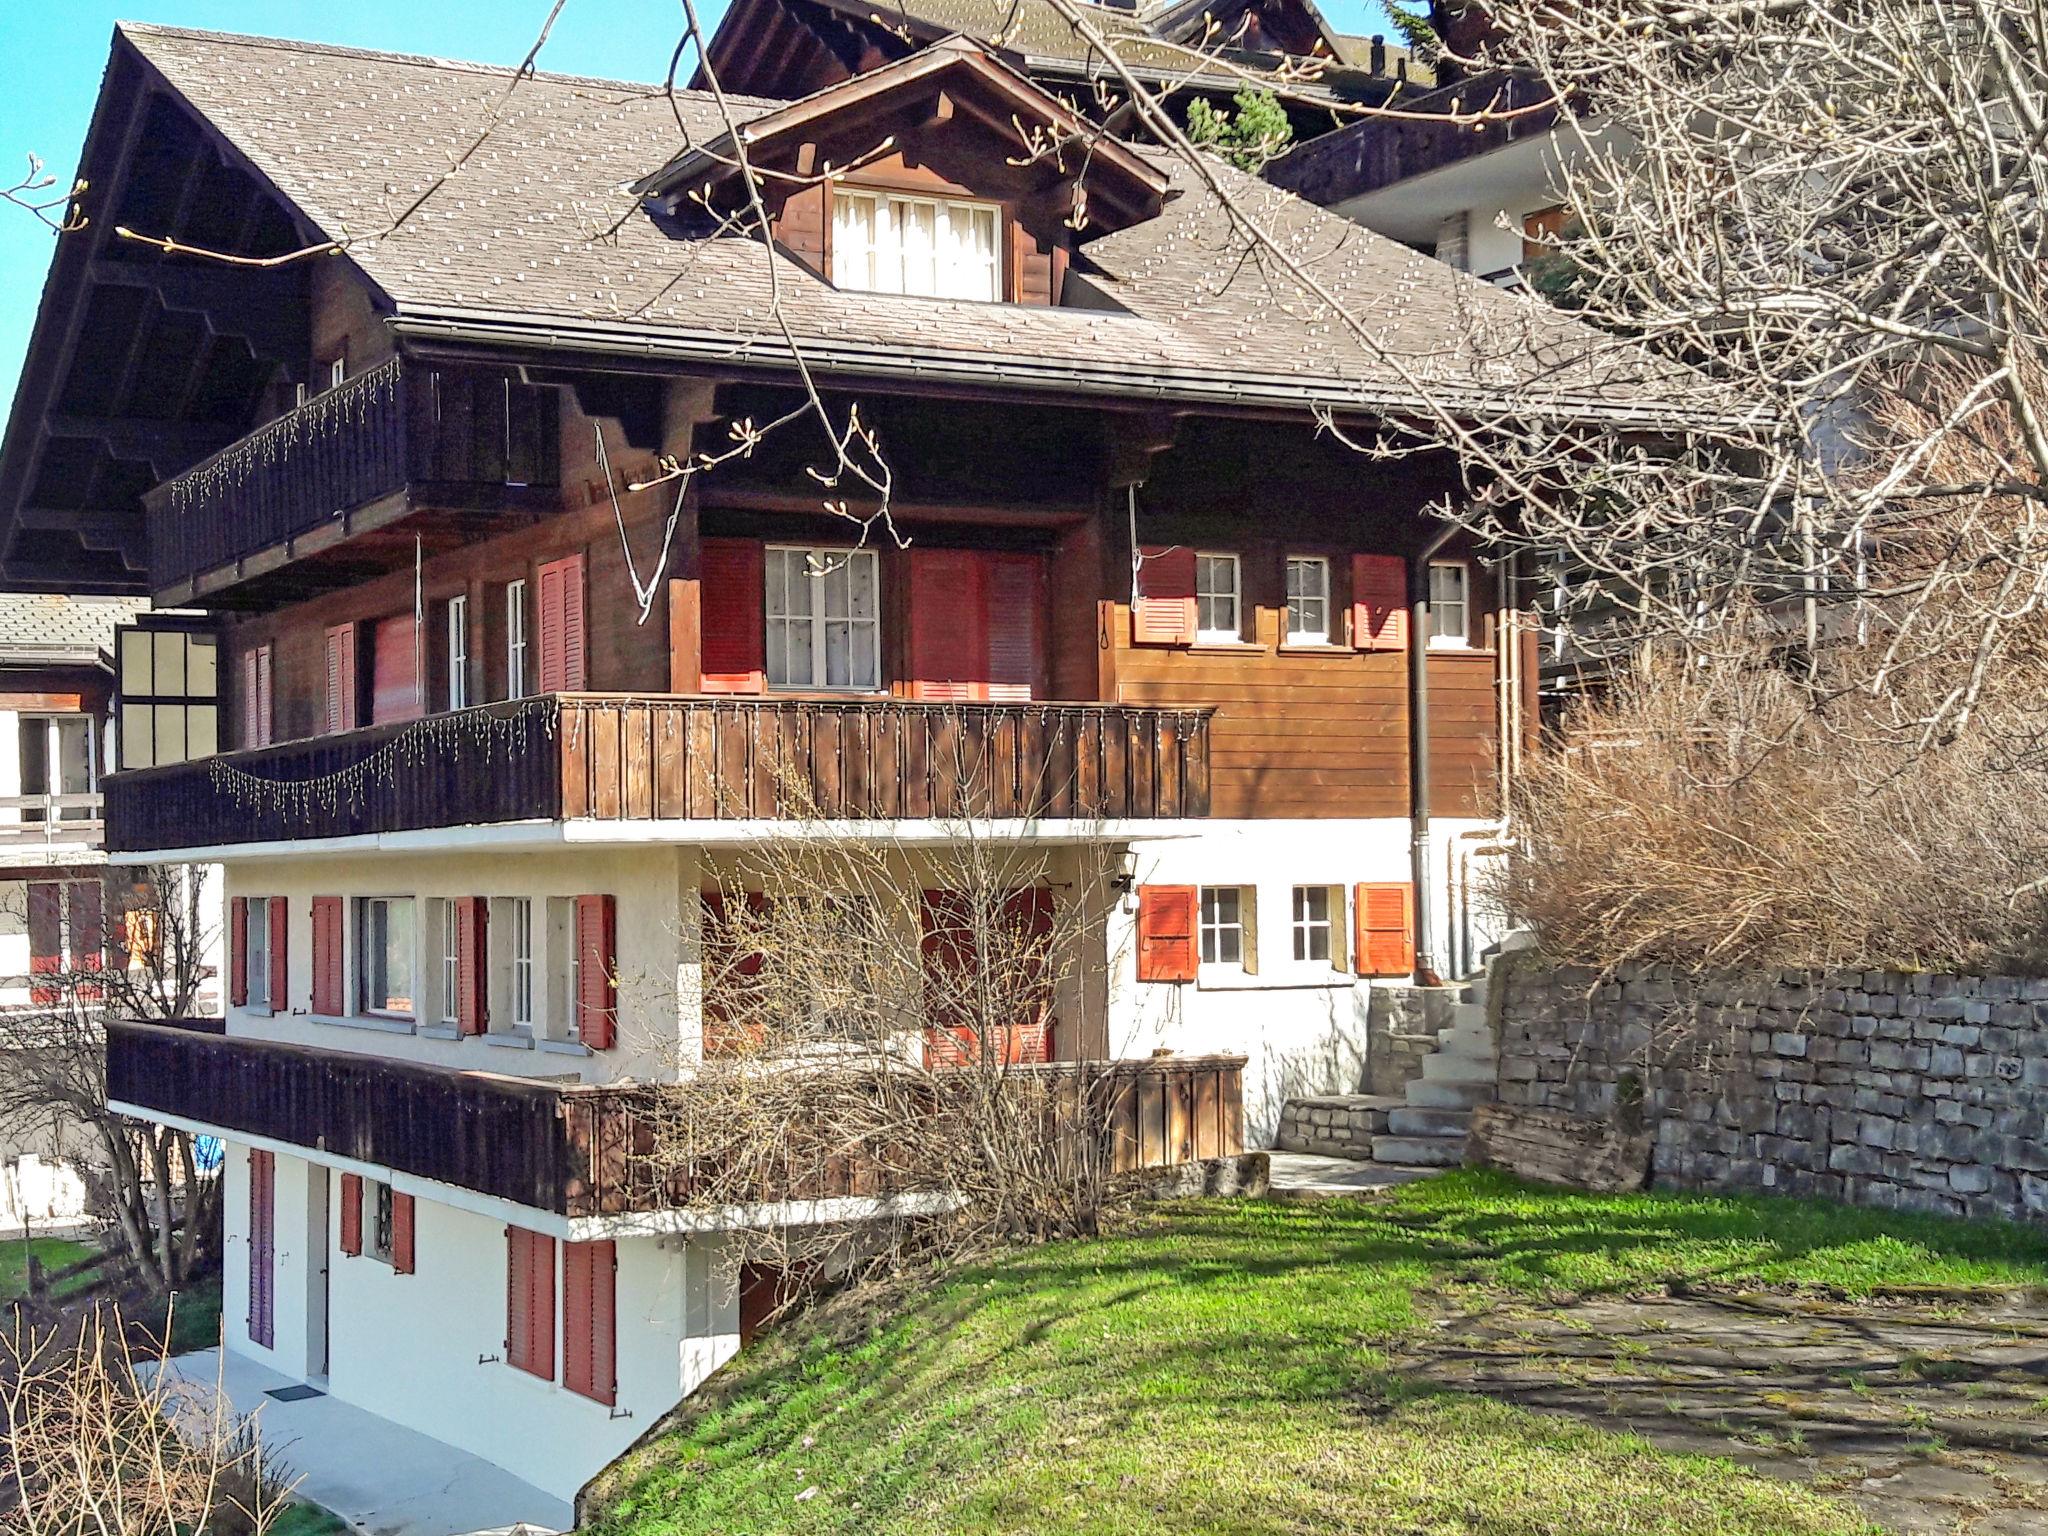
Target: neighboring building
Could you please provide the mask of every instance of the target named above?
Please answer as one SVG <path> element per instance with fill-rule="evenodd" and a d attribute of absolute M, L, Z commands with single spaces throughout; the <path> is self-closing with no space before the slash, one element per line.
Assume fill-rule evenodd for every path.
<path fill-rule="evenodd" d="M 1400 115 L 1362 118 L 1302 143 L 1267 168 L 1268 180 L 1310 201 L 1466 272 L 1509 286 L 1519 284 L 1524 264 L 1541 256 L 1561 226 L 1558 169 L 1580 151 L 1575 130 L 1560 134 L 1557 106 L 1544 83 L 1508 72 L 1470 74 L 1448 59 L 1438 64 L 1436 88 L 1399 98 Z M 1480 58 L 1488 41 L 1489 25 L 1478 0 L 1432 0 L 1432 23 L 1457 58 Z M 1506 115 L 1476 126 L 1468 116 L 1484 108 Z"/>
<path fill-rule="evenodd" d="M 900 0 L 882 9 L 858 0 L 735 0 L 722 17 L 707 54 L 722 89 L 773 98 L 800 97 L 900 59 L 951 36 L 970 37 L 1084 114 L 1124 130 L 1131 125 L 1124 77 L 1082 27 L 1045 0 Z M 1377 104 L 1432 83 L 1427 68 L 1381 37 L 1346 36 L 1332 30 L 1311 0 L 1174 0 L 1142 4 L 1082 0 L 1081 16 L 1115 51 L 1120 68 L 1163 99 L 1176 119 L 1198 98 L 1225 108 L 1249 76 L 1285 69 L 1290 78 L 1283 102 L 1299 142 L 1342 124 L 1346 106 Z"/>
<path fill-rule="evenodd" d="M 361 1407 L 490 1458 L 563 1498 L 739 1347 L 758 1291 L 718 1263 L 725 1235 L 631 1178 L 631 1084 L 690 1072 L 704 1050 L 704 896 L 750 842 L 803 835 L 777 779 L 785 766 L 828 818 L 906 849 L 977 834 L 1121 848 L 1124 876 L 1055 883 L 1046 900 L 1081 904 L 1086 940 L 1044 1049 L 1054 1058 L 1123 1058 L 1182 1110 L 1167 1158 L 1270 1137 L 1284 1096 L 1357 1086 L 1374 990 L 1470 972 L 1487 934 L 1465 870 L 1493 831 L 1533 681 L 1510 568 L 1442 531 L 1424 508 L 1458 482 L 1444 457 L 1373 461 L 1318 430 L 1318 406 L 1355 433 L 1416 405 L 1413 371 L 1487 412 L 1516 397 L 1515 361 L 1445 345 L 1465 311 L 1519 302 L 1226 170 L 1410 364 L 1396 371 L 1247 261 L 1216 199 L 1165 156 L 1101 141 L 1082 164 L 1018 164 L 1016 126 L 1081 131 L 1060 102 L 968 41 L 940 41 L 792 104 L 745 100 L 749 157 L 766 175 L 774 244 L 717 232 L 740 196 L 722 123 L 707 97 L 536 74 L 456 176 L 400 228 L 330 257 L 267 268 L 156 256 L 117 228 L 254 258 L 373 230 L 442 171 L 508 73 L 438 60 L 148 27 L 121 28 L 84 158 L 93 223 L 61 244 L 0 465 L 0 554 L 53 580 L 93 578 L 211 618 L 225 684 L 214 697 L 185 667 L 123 685 L 138 724 L 105 791 L 116 859 L 220 861 L 234 934 L 225 1029 L 116 1028 L 108 1091 L 123 1106 L 227 1140 L 227 1345 Z M 823 433 L 804 417 L 679 491 L 658 465 L 716 451 L 802 404 L 788 336 L 835 412 L 856 404 L 888 462 L 901 545 L 825 512 L 822 495 L 871 513 L 852 476 L 819 486 Z M 1570 371 L 1585 350 L 1570 321 L 1538 314 L 1526 365 L 1598 415 L 1649 417 L 1636 380 Z M 217 708 L 223 753 L 195 749 Z"/>

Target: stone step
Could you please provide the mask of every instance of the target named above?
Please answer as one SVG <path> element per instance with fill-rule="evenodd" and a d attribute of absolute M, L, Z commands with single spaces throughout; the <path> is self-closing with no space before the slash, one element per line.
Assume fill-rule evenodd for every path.
<path fill-rule="evenodd" d="M 1493 1037 L 1485 1030 L 1456 1026 L 1441 1033 L 1437 1038 L 1437 1049 L 1447 1054 L 1493 1059 L 1496 1053 Z"/>
<path fill-rule="evenodd" d="M 1419 1108 L 1470 1108 L 1493 1101 L 1497 1085 L 1491 1079 L 1482 1083 L 1439 1082 L 1415 1079 L 1406 1086 L 1406 1099 L 1409 1106 Z"/>
<path fill-rule="evenodd" d="M 1467 1001 L 1453 1004 L 1450 1011 L 1452 1025 L 1458 1027 L 1469 1027 L 1484 1030 L 1488 1028 L 1487 1010 L 1484 1005 Z"/>
<path fill-rule="evenodd" d="M 1393 1110 L 1388 1114 L 1387 1133 L 1397 1136 L 1464 1136 L 1468 1130 L 1471 1114 L 1470 1108 L 1430 1107 L 1407 1106 Z"/>
<path fill-rule="evenodd" d="M 1424 1058 L 1422 1065 L 1423 1080 L 1439 1083 L 1459 1083 L 1484 1085 L 1491 1089 L 1497 1080 L 1498 1070 L 1496 1062 L 1490 1058 L 1477 1058 L 1439 1052 Z"/>
<path fill-rule="evenodd" d="M 1466 1139 L 1463 1135 L 1447 1136 L 1408 1136 L 1386 1135 L 1373 1138 L 1372 1146 L 1374 1162 L 1410 1166 L 1456 1167 L 1462 1164 Z"/>
<path fill-rule="evenodd" d="M 1477 1006 L 1483 1010 L 1488 1002 L 1489 994 L 1489 980 L 1483 973 L 1465 982 L 1463 1000 L 1467 1003 Z"/>

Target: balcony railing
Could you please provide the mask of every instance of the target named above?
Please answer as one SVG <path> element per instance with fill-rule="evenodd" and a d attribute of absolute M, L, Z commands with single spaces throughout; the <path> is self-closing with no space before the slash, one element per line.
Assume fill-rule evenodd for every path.
<path fill-rule="evenodd" d="M 252 555 L 283 549 L 313 533 L 349 533 L 349 514 L 401 493 L 435 504 L 497 503 L 530 490 L 552 500 L 559 481 L 559 419 L 554 390 L 520 384 L 504 373 L 429 367 L 396 358 L 324 392 L 151 491 L 146 498 L 152 587 L 159 593 L 188 585 L 207 573 L 234 571 Z"/>
<path fill-rule="evenodd" d="M 29 848 L 79 848 L 99 845 L 103 833 L 102 796 L 96 792 L 71 794 L 0 797 L 0 854 L 18 854 Z"/>
<path fill-rule="evenodd" d="M 105 783 L 109 849 L 130 852 L 353 836 L 533 820 L 665 821 L 1075 818 L 1105 820 L 1201 817 L 1209 806 L 1209 712 L 1079 704 L 950 704 L 560 694 L 113 775 Z"/>
<path fill-rule="evenodd" d="M 653 1210 L 688 1202 L 695 1183 L 688 1168 L 668 1168 L 657 1159 L 649 1088 L 558 1083 L 447 1069 L 371 1055 L 224 1036 L 206 1020 L 187 1025 L 116 1022 L 108 1026 L 107 1093 L 110 1101 L 212 1127 L 228 1137 L 262 1138 L 406 1173 L 570 1217 Z M 1048 1124 L 1048 1133 L 1090 1137 L 1112 1173 L 1164 1167 L 1243 1152 L 1241 1056 L 1214 1056 L 1013 1067 L 1020 1080 L 1054 1088 L 1043 1101 L 1074 1107 Z M 802 1200 L 885 1193 L 878 1170 L 852 1156 L 823 1178 L 764 1183 L 760 1198 Z"/>

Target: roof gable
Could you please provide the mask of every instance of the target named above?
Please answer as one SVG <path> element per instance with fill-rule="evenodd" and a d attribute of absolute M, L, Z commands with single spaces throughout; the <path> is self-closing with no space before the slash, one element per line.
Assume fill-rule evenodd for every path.
<path fill-rule="evenodd" d="M 1081 237 L 1112 231 L 1157 216 L 1170 179 L 1135 152 L 1084 122 L 1064 104 L 969 40 L 955 37 L 756 117 L 676 157 L 634 189 L 678 215 L 697 209 L 727 217 L 746 196 L 740 156 L 775 185 L 831 176 L 898 149 L 906 135 L 919 132 L 926 142 L 970 135 L 989 141 L 996 158 L 964 156 L 952 179 L 990 196 L 1005 182 L 1032 181 L 1040 193 L 1058 188 Z M 976 187 L 976 176 L 994 184 Z"/>

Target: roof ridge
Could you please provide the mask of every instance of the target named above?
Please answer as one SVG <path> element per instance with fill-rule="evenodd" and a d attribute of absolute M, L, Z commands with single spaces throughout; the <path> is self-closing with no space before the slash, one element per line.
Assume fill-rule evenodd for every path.
<path fill-rule="evenodd" d="M 476 73 L 507 80 L 520 74 L 518 67 L 438 56 L 218 30 L 119 20 L 115 24 L 116 32 L 135 38 L 167 38 L 426 67 L 444 71 Z M 530 78 L 548 82 L 658 94 L 666 89 L 661 83 L 562 72 L 536 68 Z M 726 92 L 727 101 L 780 104 L 781 99 Z M 677 86 L 676 95 L 692 99 L 712 99 L 712 93 Z"/>

